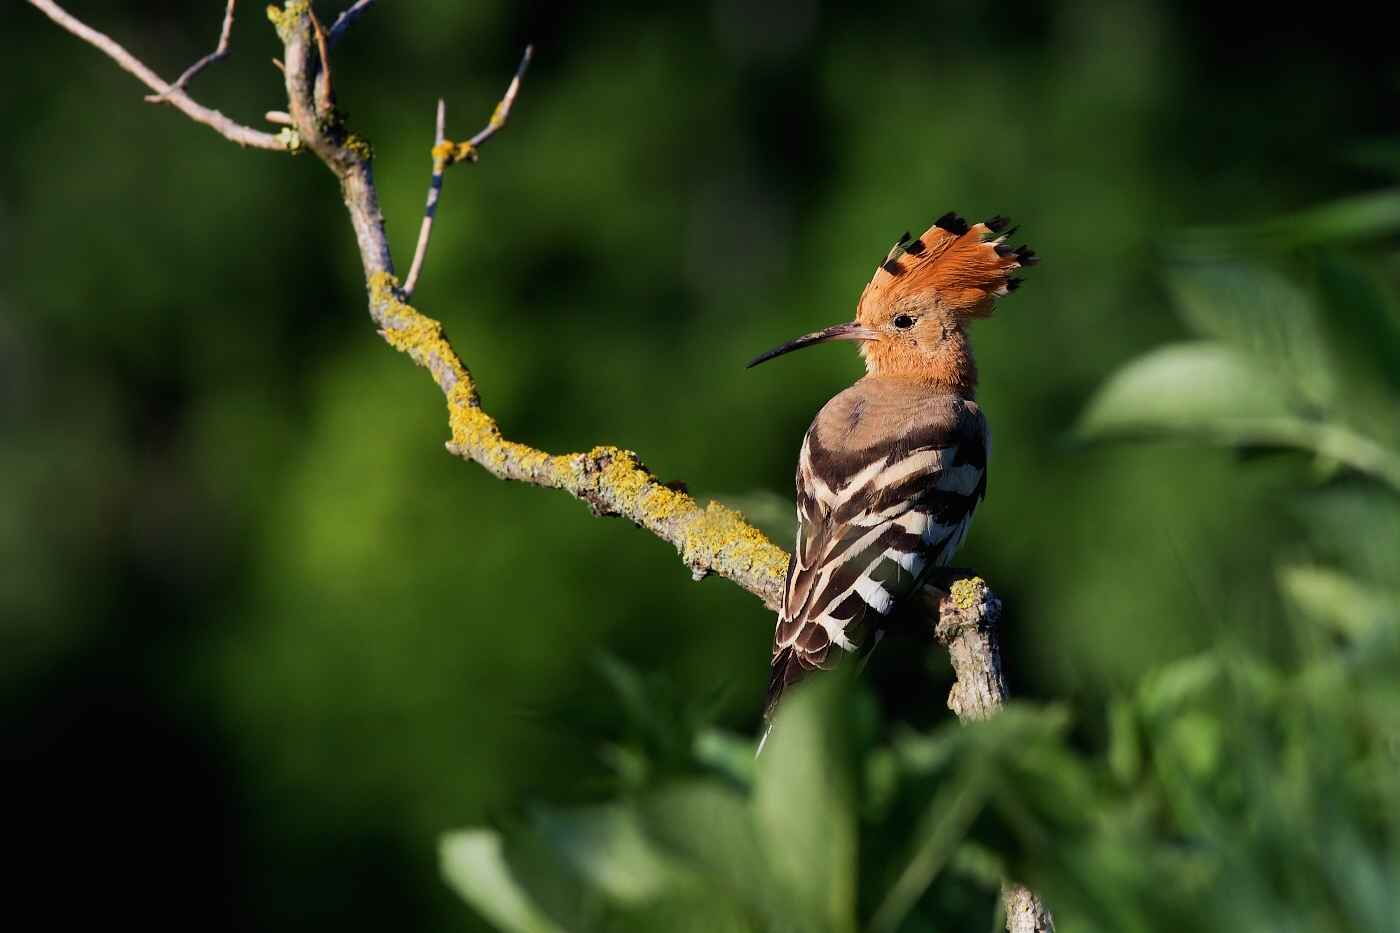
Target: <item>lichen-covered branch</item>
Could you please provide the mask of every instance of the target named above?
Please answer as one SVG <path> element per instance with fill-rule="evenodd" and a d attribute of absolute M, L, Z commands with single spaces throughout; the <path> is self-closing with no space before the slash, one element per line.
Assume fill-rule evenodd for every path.
<path fill-rule="evenodd" d="M 647 471 L 635 453 L 602 446 L 585 453 L 554 456 L 505 438 L 496 422 L 483 410 L 472 375 L 446 337 L 441 324 L 409 306 L 395 273 L 374 186 L 368 143 L 345 129 L 337 114 L 320 103 L 321 60 L 307 0 L 290 0 L 281 11 L 268 11 L 286 48 L 285 69 L 290 114 L 301 145 L 318 154 L 338 177 L 357 238 L 368 287 L 370 312 L 386 341 L 429 371 L 447 398 L 451 439 L 448 450 L 482 465 L 498 477 L 561 489 L 585 501 L 595 514 L 623 516 L 674 545 L 696 578 L 714 572 L 738 583 L 775 609 L 780 602 L 788 555 L 735 512 L 713 502 L 702 510 L 688 494 L 664 483 Z M 504 120 L 493 119 L 488 129 L 498 129 Z"/>
<path fill-rule="evenodd" d="M 1001 616 L 1001 604 L 980 577 L 961 575 L 952 576 L 946 590 L 933 584 L 925 589 L 926 602 L 935 621 L 934 638 L 947 648 L 956 674 L 956 680 L 946 704 L 964 722 L 983 721 L 1000 711 L 1009 693 L 1001 668 L 997 626 Z"/>
<path fill-rule="evenodd" d="M 966 724 L 986 720 L 1000 711 L 1010 696 L 1002 670 L 997 627 L 1002 615 L 1002 605 L 982 579 L 962 570 L 949 570 L 940 574 L 923 591 L 925 605 L 933 626 L 933 637 L 948 649 L 956 677 L 946 705 Z M 1053 919 L 1037 895 L 1024 885 L 1003 879 L 1002 890 L 1009 933 L 1053 933 Z"/>
<path fill-rule="evenodd" d="M 451 433 L 450 452 L 480 464 L 496 476 L 564 490 L 586 502 L 595 515 L 624 517 L 674 545 L 697 579 L 714 572 L 737 583 L 776 609 L 781 600 L 788 555 L 734 511 L 712 502 L 702 510 L 690 495 L 663 482 L 647 471 L 635 453 L 612 447 L 597 447 L 588 452 L 554 456 L 504 438 L 496 422 L 482 408 L 473 378 L 448 342 L 439 323 L 422 315 L 397 296 L 397 281 L 389 274 L 379 274 L 371 281 L 371 308 L 386 340 L 430 371 L 447 397 Z"/>
<path fill-rule="evenodd" d="M 288 145 L 278 136 L 256 130 L 238 123 L 219 112 L 196 103 L 182 88 L 166 82 L 114 40 L 73 17 L 51 0 L 27 0 L 63 28 L 104 52 L 125 70 L 134 75 L 155 92 L 154 99 L 171 104 L 195 121 L 209 126 L 230 140 L 244 146 L 287 152 Z"/>

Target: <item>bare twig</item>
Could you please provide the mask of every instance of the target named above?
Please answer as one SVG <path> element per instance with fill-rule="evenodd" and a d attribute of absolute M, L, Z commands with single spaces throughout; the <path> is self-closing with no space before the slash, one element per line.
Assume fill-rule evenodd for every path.
<path fill-rule="evenodd" d="M 474 148 L 479 146 L 506 126 L 515 98 L 518 92 L 524 75 L 532 59 L 533 53 L 533 45 L 527 45 L 515 74 L 504 96 L 497 106 L 487 126 L 467 143 Z"/>
<path fill-rule="evenodd" d="M 135 76 L 164 99 L 196 122 L 209 126 L 226 138 L 243 146 L 287 152 L 288 146 L 276 136 L 241 125 L 217 111 L 198 104 L 181 89 L 168 84 L 111 38 L 89 27 L 73 17 L 51 0 L 27 0 L 63 28 L 107 54 L 122 68 Z"/>
<path fill-rule="evenodd" d="M 441 98 L 438 103 L 434 148 L 432 149 L 433 169 L 424 217 L 409 272 L 402 290 L 405 298 L 411 297 L 415 290 L 431 236 L 446 167 L 462 161 L 477 161 L 478 147 L 505 126 L 523 77 L 532 58 L 533 45 L 526 48 L 516 72 L 504 96 L 497 106 L 487 126 L 467 143 L 453 143 L 445 139 L 445 103 Z"/>
<path fill-rule="evenodd" d="M 326 33 L 309 3 L 306 10 L 313 26 L 319 55 L 320 73 L 316 81 L 317 93 L 317 112 L 324 118 L 330 119 L 334 112 L 334 95 L 333 84 Z"/>
<path fill-rule="evenodd" d="M 219 41 L 215 51 L 198 60 L 183 73 L 172 86 L 172 89 L 182 89 L 199 73 L 207 67 L 227 57 L 230 53 L 230 38 L 234 15 L 236 0 L 229 0 L 222 26 Z M 166 101 L 169 91 L 163 93 L 146 96 L 146 100 L 153 103 Z"/>
<path fill-rule="evenodd" d="M 424 216 L 410 269 L 403 287 L 404 298 L 410 298 L 415 290 L 422 268 L 433 227 L 447 161 L 445 157 L 445 101 L 440 98 L 438 102 L 433 157 L 433 168 Z"/>
<path fill-rule="evenodd" d="M 377 0 L 358 0 L 354 4 L 339 15 L 328 31 L 328 44 L 332 49 L 339 42 L 358 18 L 374 4 Z"/>

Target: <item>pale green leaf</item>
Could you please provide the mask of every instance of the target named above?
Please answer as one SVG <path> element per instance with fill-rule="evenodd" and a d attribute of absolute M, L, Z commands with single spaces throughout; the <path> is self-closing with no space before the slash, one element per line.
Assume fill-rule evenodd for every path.
<path fill-rule="evenodd" d="M 1306 565 L 1281 568 L 1279 574 L 1280 588 L 1308 617 L 1352 638 L 1364 638 L 1383 624 L 1393 624 L 1400 611 L 1400 603 L 1395 594 L 1369 586 L 1350 576 L 1328 568 Z"/>
<path fill-rule="evenodd" d="M 1306 418 L 1290 400 L 1290 395 L 1277 380 L 1238 351 L 1217 342 L 1167 345 L 1126 365 L 1093 396 L 1080 419 L 1079 433 L 1087 439 L 1142 438 L 1193 440 L 1240 446 L 1286 447 L 1309 451 L 1324 460 L 1333 460 L 1400 488 L 1400 455 L 1340 424 Z"/>
<path fill-rule="evenodd" d="M 489 922 L 504 933 L 565 933 L 560 927 L 538 909 L 518 883 L 504 857 L 503 842 L 499 833 L 488 829 L 470 829 L 443 835 L 439 846 L 441 871 L 448 884 Z"/>
<path fill-rule="evenodd" d="M 1180 263 L 1170 271 L 1169 279 L 1179 312 L 1188 325 L 1203 336 L 1215 338 L 1248 356 L 1254 364 L 1275 374 L 1303 397 L 1318 405 L 1329 403 L 1335 395 L 1335 381 L 1330 371 L 1316 305 L 1310 293 L 1275 271 L 1251 263 L 1217 262 Z"/>
<path fill-rule="evenodd" d="M 710 881 L 756 912 L 772 916 L 782 915 L 782 907 L 773 903 L 753 826 L 752 813 L 748 798 L 740 792 L 717 781 L 705 780 L 676 784 L 648 795 L 638 805 L 638 812 L 649 836 L 702 871 Z"/>
<path fill-rule="evenodd" d="M 1259 234 L 1289 239 L 1299 245 L 1377 237 L 1392 234 L 1400 229 L 1400 189 L 1391 188 L 1331 201 L 1261 225 L 1256 228 Z"/>
<path fill-rule="evenodd" d="M 1233 441 L 1247 441 L 1260 431 L 1252 426 L 1295 421 L 1297 417 L 1285 391 L 1278 381 L 1232 348 L 1213 341 L 1165 346 L 1129 363 L 1110 378 L 1089 403 L 1081 419 L 1080 431 L 1089 438 L 1129 435 L 1166 436 L 1186 434 L 1216 436 Z"/>
<path fill-rule="evenodd" d="M 1192 230 L 1180 236 L 1172 246 L 1172 252 L 1186 256 L 1259 255 L 1324 244 L 1376 238 L 1400 232 L 1400 189 L 1387 188 L 1325 203 L 1281 218 L 1250 226 L 1210 227 Z"/>
<path fill-rule="evenodd" d="M 816 679 L 785 696 L 764 749 L 759 757 L 753 797 L 754 817 L 761 849 L 775 885 L 783 891 L 791 906 L 793 921 L 803 930 L 843 932 L 855 930 L 856 822 L 852 803 L 843 727 L 849 705 L 847 675 L 838 671 Z"/>
<path fill-rule="evenodd" d="M 692 746 L 692 753 L 696 760 L 740 785 L 746 787 L 752 784 L 756 766 L 755 752 L 757 743 L 753 740 L 713 726 L 697 729 Z"/>
<path fill-rule="evenodd" d="M 644 903 L 691 885 L 693 881 L 680 867 L 658 850 L 645 835 L 635 810 L 627 805 L 616 804 L 563 811 L 539 810 L 535 820 L 542 836 L 556 853 L 595 888 L 620 904 L 633 905 Z"/>

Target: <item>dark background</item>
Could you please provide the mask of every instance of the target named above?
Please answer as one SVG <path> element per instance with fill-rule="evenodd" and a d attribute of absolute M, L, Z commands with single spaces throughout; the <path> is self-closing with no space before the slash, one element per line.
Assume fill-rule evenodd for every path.
<path fill-rule="evenodd" d="M 587 800 L 602 785 L 597 743 L 617 717 L 593 659 L 604 648 L 691 698 L 728 684 L 724 723 L 752 730 L 762 701 L 772 620 L 754 598 L 721 579 L 695 584 L 666 544 L 554 492 L 499 482 L 446 454 L 444 404 L 432 381 L 380 341 L 368 319 L 354 243 L 331 176 L 313 159 L 241 150 L 169 109 L 142 103 L 143 86 L 26 4 L 0 5 L 0 629 L 0 687 L 11 907 L 58 921 L 115 917 L 210 928 L 444 929 L 482 926 L 436 879 L 434 841 L 445 828 L 508 816 L 530 799 Z M 898 236 L 953 208 L 973 219 L 1009 213 L 1045 261 L 974 335 L 996 447 L 988 496 L 963 555 L 1007 602 L 1006 656 L 1014 691 L 1089 706 L 1144 669 L 1220 638 L 1226 598 L 1265 601 L 1272 558 L 1295 532 L 1276 504 L 1276 472 L 1202 449 L 1076 449 L 1067 433 L 1088 394 L 1123 360 L 1182 333 L 1161 293 L 1155 258 L 1165 236 L 1182 227 L 1251 221 L 1375 186 L 1366 147 L 1397 132 L 1400 51 L 1364 6 L 1294 16 L 1181 2 L 815 4 L 812 0 L 652 4 L 381 1 L 336 50 L 339 104 L 375 145 L 377 181 L 400 267 L 407 268 L 426 190 L 435 99 L 447 98 L 449 137 L 463 139 L 483 125 L 527 41 L 537 52 L 510 126 L 474 164 L 451 170 L 417 306 L 443 321 L 508 436 L 558 453 L 608 443 L 637 449 L 654 472 L 746 509 L 787 545 L 794 452 L 814 411 L 861 372 L 850 347 L 825 347 L 744 373 L 744 361 L 789 337 L 847 319 L 876 262 Z M 221 4 L 82 1 L 67 7 L 171 78 L 214 45 Z M 232 57 L 195 79 L 195 98 L 252 125 L 282 107 L 275 37 L 259 6 L 239 8 Z M 878 652 L 870 671 L 890 717 L 937 722 L 950 675 L 942 658 L 904 646 Z"/>

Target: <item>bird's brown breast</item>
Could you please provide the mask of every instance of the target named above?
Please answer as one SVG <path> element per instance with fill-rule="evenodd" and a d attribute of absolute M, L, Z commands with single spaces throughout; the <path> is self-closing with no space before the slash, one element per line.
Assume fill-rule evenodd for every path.
<path fill-rule="evenodd" d="M 960 450 L 960 457 L 977 456 L 976 448 L 982 448 L 984 468 L 987 443 L 986 421 L 976 403 L 917 381 L 894 377 L 866 377 L 830 400 L 819 413 L 808 432 L 813 471 L 833 486 L 841 485 L 842 479 L 855 476 L 864 466 L 877 459 L 897 459 L 910 450 L 933 447 L 946 447 L 956 444 L 974 449 Z"/>

